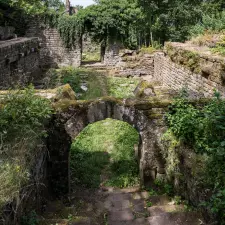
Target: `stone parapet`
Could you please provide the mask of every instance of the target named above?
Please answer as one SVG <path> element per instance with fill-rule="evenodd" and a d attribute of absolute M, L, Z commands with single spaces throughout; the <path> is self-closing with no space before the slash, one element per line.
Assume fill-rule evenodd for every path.
<path fill-rule="evenodd" d="M 19 85 L 27 83 L 33 80 L 35 76 L 38 76 L 40 71 L 39 68 L 39 42 L 37 38 L 17 38 L 9 40 L 0 42 L 0 89 L 3 89 L 9 86 L 14 85 Z"/>

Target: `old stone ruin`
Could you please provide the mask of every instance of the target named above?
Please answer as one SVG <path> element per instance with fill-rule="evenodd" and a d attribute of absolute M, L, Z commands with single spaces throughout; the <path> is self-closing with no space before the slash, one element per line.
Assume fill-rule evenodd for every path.
<path fill-rule="evenodd" d="M 70 153 L 71 141 L 89 124 L 109 118 L 127 122 L 139 132 L 140 142 L 135 151 L 139 164 L 140 179 L 142 185 L 150 185 L 157 179 L 164 179 L 168 176 L 171 164 L 178 158 L 177 166 L 179 173 L 173 174 L 172 179 L 176 193 L 188 200 L 195 206 L 208 198 L 208 190 L 199 188 L 195 174 L 195 170 L 200 170 L 203 159 L 191 150 L 180 146 L 177 155 L 168 156 L 169 148 L 168 143 L 160 138 L 167 128 L 164 120 L 164 116 L 175 94 L 184 87 L 190 92 L 190 102 L 202 104 L 217 90 L 224 96 L 225 90 L 225 58 L 217 56 L 212 56 L 208 51 L 201 51 L 195 46 L 189 43 L 184 44 L 178 43 L 167 43 L 163 51 L 157 51 L 151 54 L 121 49 L 120 43 L 109 43 L 106 48 L 103 61 L 92 64 L 82 64 L 82 47 L 89 44 L 80 42 L 72 49 L 65 48 L 57 30 L 53 28 L 44 27 L 40 20 L 34 19 L 30 24 L 26 37 L 18 37 L 13 33 L 14 29 L 10 27 L 0 27 L 0 90 L 0 97 L 4 98 L 8 88 L 14 85 L 24 85 L 31 83 L 38 85 L 47 68 L 66 66 L 83 67 L 103 72 L 109 76 L 124 77 L 140 77 L 142 80 L 135 90 L 135 98 L 119 99 L 108 96 L 93 100 L 77 100 L 76 95 L 69 85 L 49 90 L 37 90 L 37 94 L 50 99 L 56 112 L 52 117 L 48 125 L 48 136 L 45 140 L 45 145 L 39 153 L 35 164 L 32 169 L 33 179 L 37 183 L 43 183 L 44 185 L 37 185 L 30 196 L 24 198 L 20 208 L 15 214 L 12 210 L 13 204 L 5 206 L 3 216 L 3 224 L 19 224 L 19 217 L 27 207 L 33 205 L 40 207 L 43 196 L 51 196 L 52 200 L 64 195 L 70 194 Z M 146 208 L 146 192 L 136 189 L 128 189 L 111 192 L 111 190 L 103 191 L 103 195 L 107 195 L 108 200 L 104 200 L 101 213 L 107 210 L 109 224 L 131 224 L 172 225 L 179 224 L 190 225 L 205 224 L 204 220 L 209 221 L 209 217 L 207 210 L 203 211 L 204 219 L 198 212 L 186 212 L 180 208 L 170 204 L 166 196 L 153 196 L 151 202 L 155 204 Z M 80 220 L 72 221 L 58 218 L 47 221 L 42 224 L 95 224 L 91 219 L 85 217 Z M 136 218 L 134 214 L 139 210 L 141 215 Z M 72 206 L 66 208 L 72 211 Z M 130 204 L 134 204 L 132 210 Z"/>

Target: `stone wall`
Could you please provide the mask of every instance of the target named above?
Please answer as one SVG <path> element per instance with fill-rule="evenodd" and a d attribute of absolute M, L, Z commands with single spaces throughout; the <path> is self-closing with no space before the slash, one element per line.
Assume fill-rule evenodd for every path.
<path fill-rule="evenodd" d="M 39 64 L 39 43 L 37 38 L 16 38 L 18 39 L 13 39 L 6 41 L 1 41 L 0 44 L 0 89 L 3 89 L 9 86 L 16 84 L 22 84 L 30 82 L 38 76 L 40 71 Z"/>
<path fill-rule="evenodd" d="M 58 174 L 56 170 L 53 174 L 57 174 L 56 179 L 59 183 L 57 187 L 55 183 L 55 186 L 58 189 L 66 188 L 65 184 L 68 184 L 68 170 L 69 166 L 68 149 L 68 135 L 73 139 L 89 124 L 108 118 L 120 120 L 128 123 L 132 126 L 139 132 L 140 138 L 138 149 L 138 154 L 140 174 L 142 183 L 152 182 L 159 176 L 165 173 L 163 161 L 161 159 L 160 154 L 155 147 L 155 127 L 161 127 L 164 110 L 170 102 L 169 100 L 164 100 L 160 101 L 156 98 L 147 101 L 143 100 L 134 100 L 129 99 L 125 100 L 120 100 L 111 97 L 107 97 L 96 100 L 90 101 L 70 101 L 66 100 L 60 101 L 55 104 L 55 108 L 58 113 L 56 115 L 52 124 L 58 124 L 59 127 L 57 135 L 52 139 L 52 135 L 48 135 L 54 144 L 49 152 L 54 152 L 54 158 L 53 163 L 58 164 L 52 167 L 55 168 L 62 168 Z M 59 145 L 62 150 L 59 151 Z M 67 186 L 66 192 L 69 187 Z"/>
<path fill-rule="evenodd" d="M 0 25 L 0 41 L 2 40 L 6 40 L 11 39 L 15 37 L 14 30 L 15 32 L 15 28 L 13 27 L 8 27 L 10 26 L 5 27 L 1 27 Z"/>
<path fill-rule="evenodd" d="M 112 43 L 108 43 L 108 44 L 105 50 L 104 59 L 104 64 L 109 67 L 113 67 L 114 66 L 121 61 L 121 56 L 120 58 L 119 53 L 121 48 L 121 44 L 117 43 L 118 42 L 114 42 Z"/>
<path fill-rule="evenodd" d="M 207 156 L 200 154 L 196 154 L 194 150 L 178 141 L 173 135 L 173 134 L 168 132 L 166 126 L 162 127 L 158 127 L 155 131 L 156 133 L 155 147 L 159 149 L 163 158 L 165 167 L 165 174 L 158 179 L 164 180 L 172 185 L 176 194 L 177 195 L 188 201 L 188 203 L 196 207 L 201 210 L 205 220 L 208 222 L 211 220 L 214 222 L 216 221 L 213 214 L 208 208 L 201 205 L 204 202 L 209 202 L 212 195 L 212 189 L 204 182 L 204 177 L 207 177 L 206 168 Z"/>
<path fill-rule="evenodd" d="M 206 97 L 211 97 L 213 94 L 215 89 L 220 91 L 225 96 L 225 85 L 224 81 L 225 71 L 225 62 L 224 58 L 215 56 L 208 54 L 199 52 L 194 48 L 186 48 L 185 44 L 179 43 L 169 43 L 166 47 L 164 52 L 156 53 L 154 59 L 154 79 L 162 82 L 166 86 L 172 89 L 177 90 L 184 88 L 188 89 L 192 93 L 198 95 L 203 95 Z"/>
<path fill-rule="evenodd" d="M 26 34 L 27 37 L 38 37 L 40 42 L 41 49 L 40 50 L 40 58 L 41 66 L 51 67 L 62 66 L 70 66 L 79 67 L 81 64 L 81 42 L 76 45 L 77 46 L 72 49 L 66 48 L 63 43 L 59 33 L 56 28 L 50 28 L 45 26 L 38 18 L 35 18 L 29 23 L 29 27 Z"/>
<path fill-rule="evenodd" d="M 136 76 L 145 78 L 146 76 L 148 80 L 152 78 L 154 74 L 154 55 L 148 54 L 137 53 L 137 51 L 125 50 L 124 51 L 120 53 L 120 60 L 114 67 L 114 74 L 117 76 L 134 77 Z"/>

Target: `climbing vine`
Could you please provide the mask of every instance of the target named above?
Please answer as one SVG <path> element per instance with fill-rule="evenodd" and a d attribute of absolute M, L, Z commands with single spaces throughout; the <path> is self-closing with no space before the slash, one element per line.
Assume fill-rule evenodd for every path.
<path fill-rule="evenodd" d="M 83 25 L 79 19 L 76 15 L 71 16 L 67 15 L 63 15 L 58 18 L 58 21 L 57 28 L 64 43 L 65 43 L 66 47 L 73 47 L 80 39 L 82 35 L 83 31 Z"/>

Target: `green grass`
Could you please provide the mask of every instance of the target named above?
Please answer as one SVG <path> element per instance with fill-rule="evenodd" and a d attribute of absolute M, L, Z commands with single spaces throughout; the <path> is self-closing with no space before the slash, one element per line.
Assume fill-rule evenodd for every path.
<path fill-rule="evenodd" d="M 139 79 L 131 78 L 125 78 L 113 77 L 109 77 L 107 78 L 108 82 L 108 89 L 109 95 L 118 98 L 125 98 L 134 97 L 134 93 L 133 92 L 137 86 L 140 81 Z"/>
<path fill-rule="evenodd" d="M 106 186 L 126 187 L 135 185 L 139 183 L 138 174 L 138 165 L 135 158 L 134 147 L 139 141 L 139 136 L 137 131 L 127 123 L 111 119 L 107 119 L 103 121 L 97 122 L 86 127 L 73 142 L 71 149 L 71 180 L 74 185 L 80 185 L 85 187 L 96 188 L 103 182 Z M 101 175 L 107 178 L 101 180 Z"/>
<path fill-rule="evenodd" d="M 100 55 L 100 51 L 96 51 L 98 52 L 83 52 L 82 55 L 82 60 L 83 62 L 87 62 L 100 61 L 101 59 Z"/>
<path fill-rule="evenodd" d="M 77 99 L 85 100 L 94 99 L 105 96 L 110 96 L 118 98 L 124 98 L 135 97 L 133 92 L 140 81 L 139 79 L 131 78 L 108 77 L 101 73 L 82 68 L 64 67 L 59 69 L 53 69 L 49 70 L 45 79 L 46 88 L 54 88 L 61 85 L 69 83 L 70 85 L 77 95 Z M 86 91 L 82 90 L 81 86 L 83 82 L 87 83 L 88 90 Z"/>

